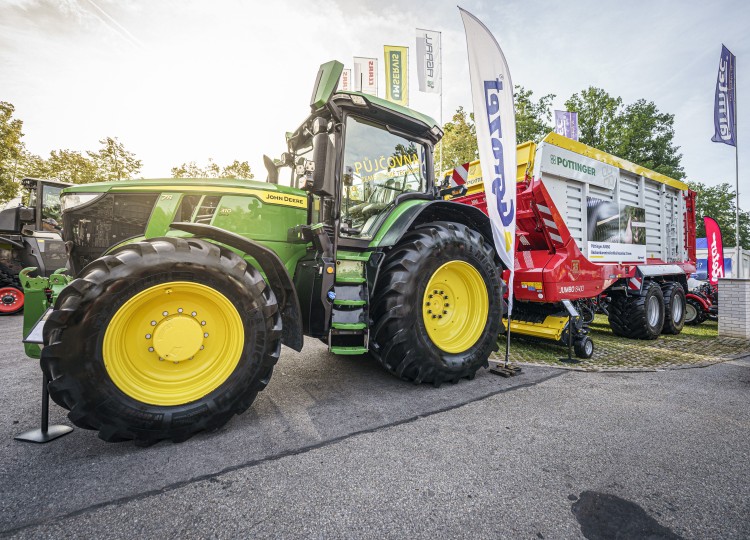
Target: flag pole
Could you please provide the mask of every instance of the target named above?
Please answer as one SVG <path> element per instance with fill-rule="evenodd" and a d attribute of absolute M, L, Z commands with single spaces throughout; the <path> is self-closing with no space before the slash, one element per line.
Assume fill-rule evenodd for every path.
<path fill-rule="evenodd" d="M 743 278 L 742 249 L 740 241 L 740 220 L 739 222 L 740 210 L 739 181 L 738 156 L 738 126 L 737 122 L 738 116 L 738 102 L 737 98 L 738 94 L 737 89 L 737 78 L 735 74 L 734 88 L 735 99 L 734 100 L 734 119 L 735 141 L 735 160 L 736 182 L 736 241 L 737 263 L 737 278 Z M 735 61 L 735 73 L 736 75 L 736 59 Z"/>
<path fill-rule="evenodd" d="M 440 57 L 440 110 L 439 114 L 440 120 L 440 129 L 443 130 L 444 129 L 443 118 L 443 81 L 442 50 L 442 34 L 440 31 L 440 47 L 439 51 Z M 443 164 L 444 143 L 441 138 L 440 147 L 440 152 L 439 169 L 440 181 L 442 181 Z"/>

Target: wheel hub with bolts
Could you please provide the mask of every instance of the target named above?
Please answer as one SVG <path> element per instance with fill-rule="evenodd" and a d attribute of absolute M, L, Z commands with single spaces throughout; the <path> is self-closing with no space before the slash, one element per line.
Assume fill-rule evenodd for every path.
<path fill-rule="evenodd" d="M 152 344 L 149 348 L 149 352 L 155 353 L 161 359 L 176 362 L 192 360 L 199 351 L 204 349 L 205 345 L 204 340 L 208 339 L 208 333 L 204 331 L 205 321 L 199 321 L 194 317 L 181 311 L 175 314 L 163 316 L 162 320 L 157 322 L 153 329 L 153 334 L 149 333 L 145 336 Z"/>
<path fill-rule="evenodd" d="M 19 310 L 23 305 L 24 296 L 22 292 L 13 287 L 0 287 L 0 313 L 13 313 Z"/>
<path fill-rule="evenodd" d="M 244 346 L 244 332 L 242 320 L 233 304 L 220 292 L 210 287 L 192 282 L 172 282 L 148 288 L 133 296 L 115 311 L 105 333 L 103 348 L 104 365 L 114 384 L 127 395 L 139 401 L 155 405 L 178 405 L 194 401 L 216 389 L 229 377 L 236 367 Z"/>
<path fill-rule="evenodd" d="M 445 263 L 436 270 L 428 282 L 423 296 L 422 309 L 423 319 L 428 336 L 437 347 L 448 353 L 460 353 L 472 347 L 481 336 L 486 324 L 489 308 L 488 292 L 480 274 L 471 264 L 458 260 Z"/>

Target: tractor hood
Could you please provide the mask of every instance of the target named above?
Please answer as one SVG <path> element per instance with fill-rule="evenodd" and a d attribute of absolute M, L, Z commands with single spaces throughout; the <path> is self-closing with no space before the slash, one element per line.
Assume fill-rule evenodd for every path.
<path fill-rule="evenodd" d="M 72 186 L 63 190 L 63 195 L 77 193 L 133 192 L 134 191 L 173 192 L 197 191 L 225 193 L 229 190 L 259 190 L 306 197 L 306 193 L 301 190 L 281 185 L 277 185 L 260 181 L 226 178 L 167 178 L 165 179 L 143 179 L 95 183 Z"/>

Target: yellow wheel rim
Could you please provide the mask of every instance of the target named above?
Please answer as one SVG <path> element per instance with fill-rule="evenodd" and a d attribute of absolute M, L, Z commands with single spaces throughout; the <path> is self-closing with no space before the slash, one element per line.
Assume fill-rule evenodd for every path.
<path fill-rule="evenodd" d="M 446 352 L 453 354 L 465 351 L 472 347 L 482 335 L 488 318 L 489 308 L 489 297 L 487 288 L 481 276 L 475 267 L 465 261 L 450 261 L 437 269 L 429 280 L 423 296 L 423 319 L 428 336 L 437 347 Z"/>
<path fill-rule="evenodd" d="M 174 406 L 196 401 L 219 387 L 236 370 L 244 345 L 244 330 L 242 320 L 236 308 L 224 295 L 212 288 L 197 283 L 178 281 L 153 286 L 132 297 L 116 311 L 105 332 L 102 351 L 105 368 L 112 381 L 123 393 L 140 402 L 160 406 Z"/>

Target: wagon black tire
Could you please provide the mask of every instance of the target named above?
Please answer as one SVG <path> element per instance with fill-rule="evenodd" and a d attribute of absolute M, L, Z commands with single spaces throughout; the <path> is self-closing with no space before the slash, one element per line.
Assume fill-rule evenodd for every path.
<path fill-rule="evenodd" d="M 660 286 L 653 282 L 646 282 L 640 294 L 628 296 L 622 294 L 612 295 L 609 310 L 609 324 L 614 334 L 632 339 L 655 340 L 661 333 L 664 324 L 665 312 L 663 295 Z"/>
<path fill-rule="evenodd" d="M 674 282 L 669 282 L 661 285 L 664 300 L 665 312 L 662 333 L 675 335 L 680 334 L 685 325 L 686 303 L 686 296 L 685 291 L 681 284 Z"/>
<path fill-rule="evenodd" d="M 372 304 L 372 330 L 370 344 L 371 353 L 391 373 L 402 379 L 416 384 L 429 383 L 437 386 L 446 381 L 456 382 L 462 378 L 473 378 L 479 367 L 487 367 L 489 355 L 497 348 L 497 337 L 500 331 L 503 306 L 500 272 L 503 268 L 497 260 L 493 246 L 479 233 L 461 224 L 448 222 L 434 222 L 406 233 L 399 243 L 388 253 L 382 265 Z M 464 350 L 449 352 L 439 347 L 429 334 L 425 317 L 429 317 L 425 303 L 427 285 L 439 274 L 440 269 L 452 265 L 464 268 L 472 275 L 475 270 L 483 283 L 477 290 L 482 299 L 486 295 L 487 304 L 482 300 L 476 304 L 487 308 L 487 315 L 476 328 L 477 337 L 471 336 L 472 344 Z M 462 308 L 470 313 L 474 306 L 465 304 Z M 463 264 L 468 263 L 473 271 Z"/>
<path fill-rule="evenodd" d="M 98 430 L 100 439 L 112 442 L 133 439 L 137 444 L 148 445 L 164 439 L 180 442 L 203 430 L 217 430 L 234 415 L 245 411 L 268 382 L 280 353 L 281 319 L 275 296 L 258 271 L 230 250 L 198 239 L 158 238 L 125 246 L 85 266 L 78 277 L 61 292 L 45 327 L 41 366 L 50 381 L 49 392 L 54 402 L 69 410 L 69 419 L 79 427 Z M 225 363 L 215 387 L 177 403 L 169 402 L 170 381 L 163 383 L 164 395 L 152 401 L 137 398 L 138 386 L 123 386 L 113 370 L 113 354 L 108 358 L 105 344 L 106 333 L 119 326 L 127 333 L 140 319 L 126 319 L 124 325 L 117 322 L 132 305 L 141 319 L 151 304 L 138 307 L 139 299 L 152 294 L 172 294 L 173 285 L 175 296 L 156 297 L 157 303 L 164 299 L 164 306 L 195 296 L 180 295 L 180 289 L 207 291 L 207 307 L 214 298 L 235 317 L 222 327 L 221 313 L 202 327 L 201 314 L 176 308 L 154 327 L 153 344 L 158 348 L 157 335 L 159 326 L 170 318 L 173 325 L 188 325 L 182 335 L 208 340 L 209 331 L 216 337 L 214 342 L 205 341 L 193 358 L 171 362 L 167 359 L 173 350 L 181 351 L 182 344 L 172 336 L 173 349 L 166 349 L 160 369 L 172 369 L 169 364 L 191 361 L 178 368 L 187 370 L 200 368 L 190 384 L 202 385 L 213 364 Z M 146 337 L 138 330 L 137 346 L 146 352 Z M 135 362 L 136 354 L 123 354 L 121 363 Z M 227 342 L 233 343 L 230 355 L 224 347 Z M 186 383 L 188 397 L 193 387 Z M 210 306 L 202 310 L 211 316 Z"/>
<path fill-rule="evenodd" d="M 594 352 L 594 346 L 593 342 L 590 337 L 586 336 L 581 338 L 574 341 L 574 351 L 577 358 L 587 359 L 592 357 Z"/>
<path fill-rule="evenodd" d="M 685 324 L 693 326 L 700 324 L 706 320 L 706 315 L 701 303 L 693 298 L 687 298 L 686 303 L 686 307 Z"/>

